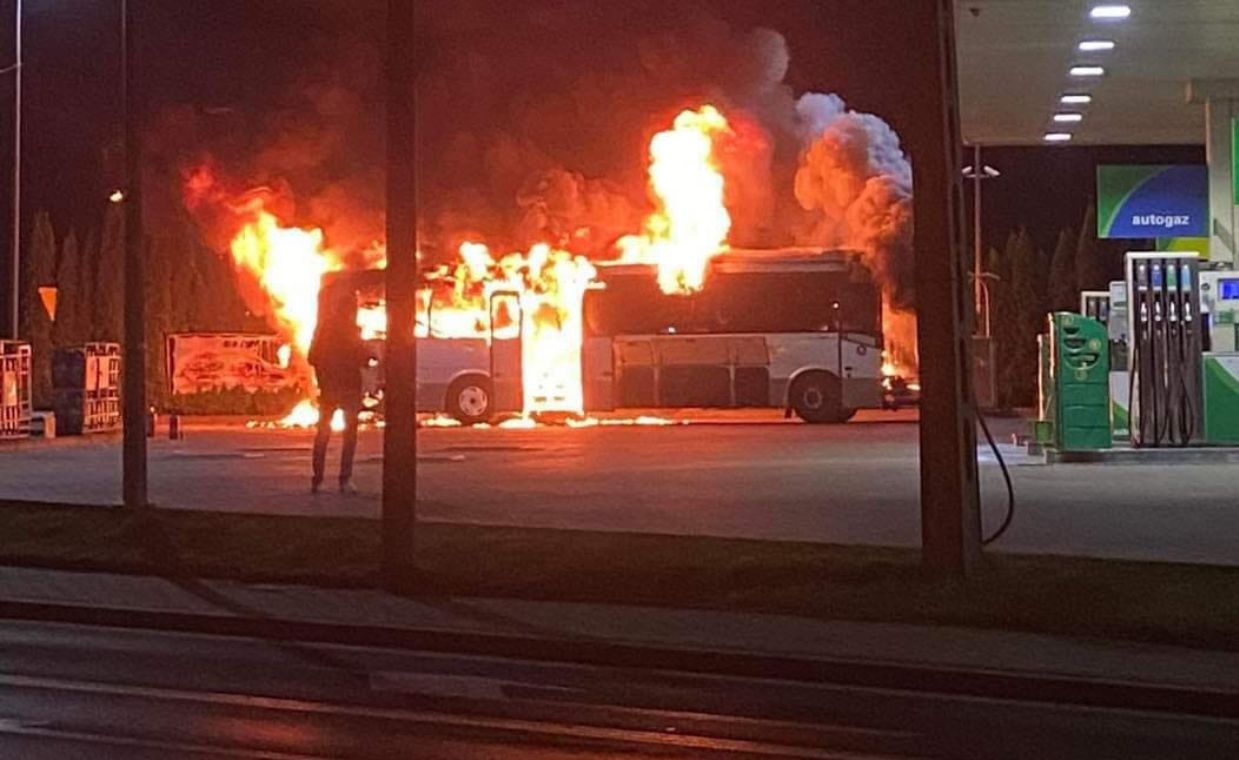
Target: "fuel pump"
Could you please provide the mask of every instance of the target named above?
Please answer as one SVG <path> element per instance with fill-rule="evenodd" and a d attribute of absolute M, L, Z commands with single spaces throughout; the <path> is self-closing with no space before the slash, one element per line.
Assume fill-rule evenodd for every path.
<path fill-rule="evenodd" d="M 1110 320 L 1111 304 L 1111 295 L 1109 290 L 1101 291 L 1086 290 L 1081 292 L 1080 314 L 1096 320 L 1104 325 L 1108 325 Z"/>
<path fill-rule="evenodd" d="M 1203 422 L 1204 439 L 1210 444 L 1231 445 L 1239 444 L 1239 272 L 1231 270 L 1212 270 L 1199 272 L 1199 285 L 1201 304 L 1202 333 L 1205 339 L 1202 356 Z"/>
<path fill-rule="evenodd" d="M 1117 280 L 1109 283 L 1109 310 L 1107 326 L 1110 355 L 1109 385 L 1111 401 L 1111 418 L 1112 432 L 1116 441 L 1131 442 L 1129 419 L 1131 391 L 1129 380 L 1131 374 L 1128 359 L 1130 323 L 1128 305 L 1127 284 L 1125 280 Z"/>
<path fill-rule="evenodd" d="M 1127 281 L 1129 328 L 1129 355 L 1130 425 L 1132 441 L 1135 446 L 1185 446 L 1198 436 L 1201 419 L 1201 327 L 1196 254 L 1148 253 L 1127 253 Z"/>

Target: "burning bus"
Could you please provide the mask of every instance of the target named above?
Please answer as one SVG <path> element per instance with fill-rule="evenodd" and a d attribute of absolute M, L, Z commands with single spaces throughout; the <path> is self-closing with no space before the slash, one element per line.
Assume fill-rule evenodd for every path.
<path fill-rule="evenodd" d="M 813 423 L 846 422 L 858 409 L 882 406 L 881 294 L 859 253 L 805 249 L 729 250 L 711 258 L 703 288 L 687 294 L 667 293 L 659 286 L 656 266 L 618 262 L 597 264 L 597 275 L 549 326 L 538 322 L 546 305 L 528 291 L 492 289 L 471 313 L 473 334 L 462 334 L 460 308 L 437 307 L 446 293 L 459 294 L 460 283 L 437 275 L 421 284 L 417 318 L 419 411 L 447 413 L 466 424 L 484 422 L 501 413 L 583 413 L 631 408 L 779 408 Z M 345 289 L 357 294 L 364 337 L 379 343 L 384 335 L 382 270 L 331 273 L 324 277 L 323 289 Z M 381 365 L 370 386 L 379 395 L 382 384 Z M 550 333 L 558 337 L 552 345 L 538 336 Z"/>
<path fill-rule="evenodd" d="M 884 380 L 916 365 L 907 293 L 899 293 L 910 236 L 910 170 L 894 135 L 881 120 L 842 110 L 841 101 L 819 98 L 804 105 L 822 118 L 796 166 L 794 195 L 799 211 L 787 219 L 787 238 L 812 240 L 813 247 L 749 250 L 732 247 L 726 161 L 765 144 L 752 127 L 735 125 L 710 104 L 682 111 L 649 141 L 647 172 L 649 209 L 642 222 L 600 248 L 576 245 L 580 228 L 522 237 L 499 253 L 473 235 L 452 238 L 454 258 L 424 263 L 415 327 L 419 348 L 419 411 L 447 413 L 464 423 L 480 423 L 502 413 L 573 416 L 610 409 L 688 407 L 772 407 L 812 422 L 845 422 L 858 409 L 884 406 Z M 387 333 L 382 291 L 386 253 L 382 239 L 358 248 L 335 248 L 320 227 L 289 225 L 287 204 L 271 186 L 234 189 L 207 163 L 186 172 L 185 204 L 225 239 L 252 312 L 268 315 L 272 328 L 291 344 L 293 369 L 309 373 L 305 357 L 316 324 L 319 287 L 348 288 L 358 295 L 362 336 L 377 342 Z M 306 397 L 285 422 L 312 425 L 318 413 Z M 370 382 L 377 397 L 382 385 L 380 362 Z"/>

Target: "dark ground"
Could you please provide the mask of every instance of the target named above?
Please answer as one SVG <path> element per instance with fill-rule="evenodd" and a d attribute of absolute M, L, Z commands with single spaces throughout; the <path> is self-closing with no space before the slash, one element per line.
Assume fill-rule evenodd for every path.
<path fill-rule="evenodd" d="M 0 755 L 25 759 L 210 757 L 299 758 L 308 757 L 510 759 L 693 757 L 897 758 L 901 757 L 1018 758 L 1098 758 L 1233 757 L 1239 748 L 1234 722 L 1115 710 L 1072 708 L 911 692 L 649 671 L 391 651 L 42 624 L 4 623 L 0 633 Z"/>
<path fill-rule="evenodd" d="M 917 429 L 906 413 L 871 412 L 842 427 L 783 423 L 776 413 L 747 413 L 720 418 L 734 424 L 704 424 L 708 416 L 683 426 L 510 429 L 422 429 L 419 518 L 462 523 L 916 547 L 919 542 Z M 1007 444 L 1019 507 L 1011 531 L 994 547 L 1001 551 L 1239 565 L 1239 469 L 1231 465 L 1045 465 Z M 153 501 L 163 507 L 291 515 L 376 517 L 379 509 L 381 435 L 363 431 L 357 466 L 359 496 L 308 495 L 309 431 L 249 430 L 234 425 L 190 430 L 186 441 L 152 440 L 150 465 Z M 25 444 L 0 450 L 0 498 L 87 504 L 120 501 L 119 441 L 101 439 Z M 985 529 L 996 527 L 1005 510 L 1005 492 L 991 453 L 981 450 Z M 998 420 L 994 426 L 1000 441 L 1022 425 L 1018 420 Z"/>

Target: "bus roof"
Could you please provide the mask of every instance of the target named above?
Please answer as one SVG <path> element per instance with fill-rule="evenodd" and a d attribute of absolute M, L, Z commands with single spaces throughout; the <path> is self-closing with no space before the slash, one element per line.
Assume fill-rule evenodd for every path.
<path fill-rule="evenodd" d="M 710 266 L 715 271 L 723 273 L 764 273 L 846 271 L 863 263 L 862 256 L 858 251 L 809 247 L 788 247 L 775 249 L 727 249 L 711 259 Z M 630 262 L 594 262 L 603 274 L 642 274 L 652 271 L 656 265 Z"/>
<path fill-rule="evenodd" d="M 858 251 L 845 249 L 825 249 L 817 247 L 785 247 L 770 249 L 729 248 L 712 258 L 709 265 L 714 272 L 733 274 L 816 272 L 847 272 L 864 266 L 862 254 Z M 381 290 L 385 284 L 385 270 L 381 269 L 331 271 L 322 275 L 323 288 L 340 286 L 362 290 Z M 617 261 L 594 261 L 601 275 L 647 275 L 654 273 L 655 265 Z"/>

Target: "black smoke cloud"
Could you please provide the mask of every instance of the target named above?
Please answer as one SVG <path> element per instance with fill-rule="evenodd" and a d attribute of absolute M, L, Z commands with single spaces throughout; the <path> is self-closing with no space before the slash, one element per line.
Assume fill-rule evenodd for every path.
<path fill-rule="evenodd" d="M 778 30 L 729 26 L 704 2 L 573 3 L 538 0 L 517 4 L 501 0 L 427 0 L 420 4 L 423 66 L 418 83 L 419 206 L 423 249 L 431 258 L 446 259 L 463 239 L 483 239 L 502 249 L 546 241 L 604 259 L 619 236 L 637 231 L 652 206 L 646 185 L 647 146 L 652 133 L 667 127 L 678 111 L 710 102 L 724 111 L 736 132 L 720 159 L 727 177 L 733 246 L 770 246 L 797 243 L 864 249 L 898 305 L 910 303 L 910 170 L 893 131 L 877 116 L 853 113 L 836 96 L 798 93 L 785 81 L 793 56 Z M 329 244 L 345 250 L 382 237 L 383 121 L 380 48 L 360 32 L 315 42 L 313 63 L 291 82 L 273 107 L 250 113 L 211 114 L 195 108 L 172 109 L 161 122 L 164 147 L 184 165 L 210 158 L 235 185 L 273 187 L 299 223 L 324 226 Z"/>
<path fill-rule="evenodd" d="M 508 3 L 472 2 L 463 16 L 446 3 L 432 2 L 427 14 L 434 44 L 420 92 L 427 141 L 445 148 L 426 158 L 422 174 L 434 197 L 427 200 L 427 231 L 449 244 L 462 235 L 482 235 L 519 247 L 543 238 L 593 256 L 605 256 L 616 236 L 638 229 L 650 206 L 645 183 L 646 149 L 651 133 L 668 125 L 677 111 L 711 101 L 725 112 L 737 135 L 720 159 L 728 180 L 728 205 L 733 217 L 732 245 L 770 246 L 794 243 L 853 247 L 865 252 L 896 308 L 911 305 L 911 168 L 894 132 L 880 117 L 850 111 L 838 96 L 796 92 L 786 81 L 793 54 L 779 31 L 762 28 L 737 29 L 716 17 L 703 5 L 678 3 L 662 9 L 645 3 L 535 5 L 528 23 L 513 21 Z"/>

